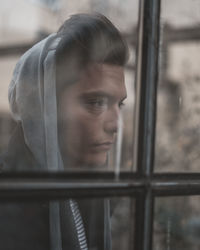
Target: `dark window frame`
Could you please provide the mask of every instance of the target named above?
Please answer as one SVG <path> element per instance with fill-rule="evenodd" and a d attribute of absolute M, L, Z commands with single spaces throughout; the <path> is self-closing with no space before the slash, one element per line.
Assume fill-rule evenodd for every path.
<path fill-rule="evenodd" d="M 164 196 L 189 195 L 200 195 L 200 173 L 171 173 L 167 174 L 157 173 L 153 173 L 154 161 L 155 136 L 156 116 L 156 107 L 158 72 L 159 41 L 160 21 L 160 4 L 161 0 L 141 0 L 138 29 L 136 81 L 136 99 L 135 122 L 134 151 L 134 162 L 133 166 L 137 166 L 136 172 L 122 172 L 116 180 L 114 173 L 102 172 L 95 172 L 91 173 L 87 172 L 71 173 L 36 173 L 32 174 L 28 173 L 15 174 L 1 173 L 0 178 L 0 201 L 54 199 L 56 199 L 95 197 L 120 197 L 125 196 L 135 199 L 136 208 L 135 217 L 132 218 L 134 225 L 134 245 L 130 245 L 130 249 L 141 250 L 152 250 L 154 204 L 156 197 Z M 169 33 L 168 40 L 176 42 L 179 37 Z M 12 53 L 23 51 L 25 47 L 17 47 L 13 49 Z M 11 49 L 7 51 L 3 48 L 4 55 L 11 53 Z"/>

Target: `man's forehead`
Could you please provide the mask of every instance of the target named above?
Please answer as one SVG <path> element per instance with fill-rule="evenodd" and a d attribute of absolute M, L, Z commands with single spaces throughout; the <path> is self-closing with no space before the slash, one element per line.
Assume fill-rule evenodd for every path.
<path fill-rule="evenodd" d="M 123 68 L 124 67 L 101 64 L 102 65 L 95 65 L 94 67 L 90 67 L 83 76 L 80 81 L 78 85 L 79 91 L 85 95 L 85 96 L 89 95 L 104 96 L 115 96 L 120 98 L 125 97 L 126 97 L 126 89 L 124 79 L 124 72 Z"/>
<path fill-rule="evenodd" d="M 122 66 L 107 64 L 102 64 L 96 63 L 91 65 L 90 65 L 85 69 L 83 73 L 83 77 L 87 77 L 91 78 L 98 77 L 108 77 L 115 78 L 122 81 L 123 80 L 124 82 L 124 69 Z"/>
<path fill-rule="evenodd" d="M 67 92 L 66 94 L 72 97 L 73 96 L 81 96 L 86 97 L 99 96 L 114 97 L 112 98 L 122 99 L 126 98 L 127 92 L 126 94 L 126 89 L 124 79 L 124 71 L 123 67 L 104 64 L 96 64 L 87 68 L 80 77 L 79 81 L 71 85 L 67 88 Z"/>

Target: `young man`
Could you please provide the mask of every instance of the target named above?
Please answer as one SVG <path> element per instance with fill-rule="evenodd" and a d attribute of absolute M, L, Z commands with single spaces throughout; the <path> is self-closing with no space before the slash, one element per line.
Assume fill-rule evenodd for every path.
<path fill-rule="evenodd" d="M 3 171 L 61 171 L 71 169 L 104 167 L 107 161 L 108 152 L 112 146 L 115 140 L 120 109 L 126 96 L 126 90 L 124 80 L 124 67 L 127 57 L 127 46 L 119 32 L 107 18 L 99 14 L 78 14 L 73 16 L 64 23 L 56 34 L 52 34 L 37 44 L 23 55 L 16 66 L 9 90 L 9 98 L 12 114 L 18 125 L 10 143 L 8 151 L 2 159 Z M 40 204 L 34 206 L 28 205 L 16 206 L 16 209 L 10 209 L 14 224 L 21 226 L 22 234 L 15 230 L 9 222 L 6 226 L 5 243 L 4 249 L 14 249 L 6 241 L 6 236 L 14 235 L 15 249 L 31 249 L 74 250 L 78 249 L 105 250 L 111 250 L 109 211 L 109 203 L 104 200 L 89 200 L 82 202 L 71 199 L 63 202 L 51 202 L 44 206 Z M 29 226 L 30 212 L 34 227 Z"/>

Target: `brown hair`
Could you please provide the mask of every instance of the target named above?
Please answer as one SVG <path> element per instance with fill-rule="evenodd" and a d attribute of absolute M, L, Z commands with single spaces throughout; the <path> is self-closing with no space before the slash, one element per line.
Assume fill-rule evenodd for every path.
<path fill-rule="evenodd" d="M 124 66 L 127 60 L 128 56 L 128 51 L 127 44 L 121 35 L 119 31 L 105 16 L 101 14 L 96 13 L 94 14 L 79 14 L 73 15 L 67 20 L 64 23 L 60 28 L 56 34 L 62 38 L 57 48 L 56 53 L 56 64 L 57 80 L 59 88 L 64 85 L 73 83 L 77 81 L 81 71 L 85 69 L 89 64 L 94 63 L 105 63 L 115 65 Z"/>

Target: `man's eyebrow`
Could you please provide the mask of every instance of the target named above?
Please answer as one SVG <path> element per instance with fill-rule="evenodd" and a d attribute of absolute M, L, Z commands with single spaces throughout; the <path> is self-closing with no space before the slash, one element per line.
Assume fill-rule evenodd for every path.
<path fill-rule="evenodd" d="M 99 97 L 104 97 L 111 98 L 111 99 L 115 97 L 113 95 L 108 93 L 104 91 L 92 91 L 90 92 L 82 93 L 80 97 L 83 98 Z M 126 95 L 122 97 L 121 100 L 122 101 L 124 101 L 127 97 L 127 95 Z"/>
<path fill-rule="evenodd" d="M 107 93 L 108 92 L 100 91 L 92 91 L 90 92 L 83 93 L 82 92 L 81 97 L 86 98 L 90 98 L 94 96 L 97 97 L 108 97 L 109 98 L 113 96 Z"/>

